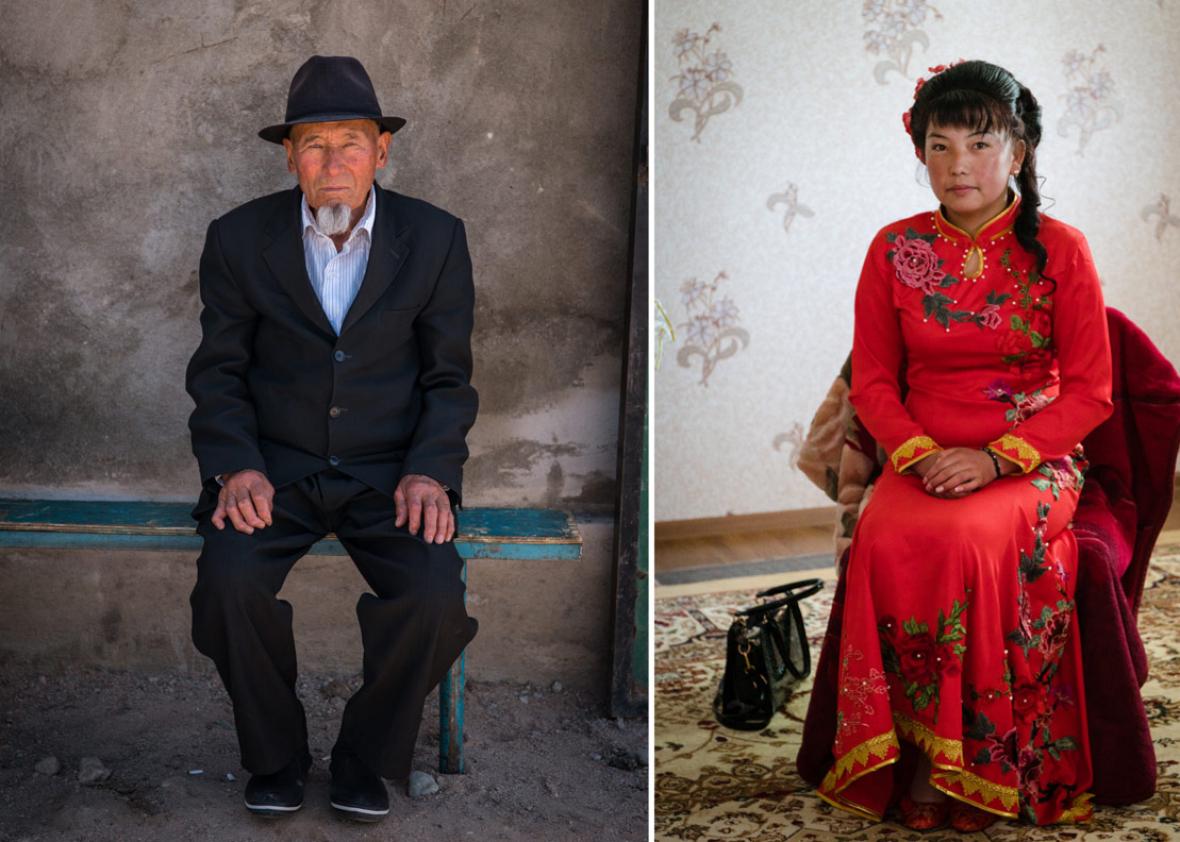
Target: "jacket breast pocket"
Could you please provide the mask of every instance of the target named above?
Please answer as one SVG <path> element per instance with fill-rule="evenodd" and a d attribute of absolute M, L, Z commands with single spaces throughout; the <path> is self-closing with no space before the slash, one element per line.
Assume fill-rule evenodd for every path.
<path fill-rule="evenodd" d="M 408 306 L 406 307 L 387 307 L 375 308 L 375 312 L 384 325 L 394 326 L 403 324 L 409 326 L 419 313 L 421 307 L 415 306 Z"/>
<path fill-rule="evenodd" d="M 422 303 L 400 302 L 392 302 L 388 304 L 382 302 L 377 304 L 376 309 L 383 312 L 399 313 L 408 312 L 415 314 L 423 307 Z"/>

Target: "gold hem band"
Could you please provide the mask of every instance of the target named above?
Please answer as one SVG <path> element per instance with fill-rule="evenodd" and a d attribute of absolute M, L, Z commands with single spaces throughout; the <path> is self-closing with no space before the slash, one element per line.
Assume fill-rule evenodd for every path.
<path fill-rule="evenodd" d="M 949 797 L 980 810 L 1003 818 L 1016 819 L 1019 817 L 1017 813 L 1012 813 L 992 808 L 971 799 L 965 795 L 953 791 L 941 785 L 933 779 L 933 775 L 929 782 L 931 786 Z"/>
<path fill-rule="evenodd" d="M 817 797 L 837 808 L 850 812 L 859 817 L 868 819 L 878 822 L 882 821 L 884 818 L 883 814 L 878 814 L 850 801 L 842 800 L 829 796 L 818 789 L 816 791 Z"/>

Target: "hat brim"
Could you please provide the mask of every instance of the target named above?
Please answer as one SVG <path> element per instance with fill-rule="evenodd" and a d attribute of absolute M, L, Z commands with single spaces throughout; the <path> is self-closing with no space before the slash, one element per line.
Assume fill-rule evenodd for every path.
<path fill-rule="evenodd" d="M 372 120 L 377 122 L 383 132 L 395 133 L 407 123 L 404 118 L 392 116 L 350 113 L 330 113 L 309 115 L 287 122 L 266 127 L 258 132 L 259 137 L 269 142 L 280 144 L 287 138 L 291 128 L 295 125 L 307 123 L 334 122 L 362 119 Z"/>

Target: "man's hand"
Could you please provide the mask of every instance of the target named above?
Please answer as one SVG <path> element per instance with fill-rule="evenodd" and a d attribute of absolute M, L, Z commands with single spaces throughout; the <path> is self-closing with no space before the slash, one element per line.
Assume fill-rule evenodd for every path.
<path fill-rule="evenodd" d="M 227 515 L 235 530 L 251 535 L 255 529 L 261 529 L 272 524 L 274 488 L 265 475 L 257 471 L 248 469 L 229 474 L 219 494 L 217 506 L 210 519 L 218 530 L 224 529 Z"/>
<path fill-rule="evenodd" d="M 440 483 L 426 475 L 408 474 L 402 477 L 395 491 L 395 525 L 399 527 L 408 522 L 408 529 L 411 534 L 416 534 L 421 526 L 426 543 L 443 543 L 454 538 L 455 522 L 448 494 Z"/>
<path fill-rule="evenodd" d="M 943 450 L 918 462 L 914 467 L 923 479 L 925 490 L 934 496 L 945 498 L 958 498 L 984 487 L 996 478 L 994 462 L 986 452 L 970 448 L 956 447 Z"/>

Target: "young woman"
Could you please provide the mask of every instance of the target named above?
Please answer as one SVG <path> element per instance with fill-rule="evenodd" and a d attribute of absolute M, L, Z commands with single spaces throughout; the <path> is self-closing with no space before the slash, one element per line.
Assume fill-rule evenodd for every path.
<path fill-rule="evenodd" d="M 879 819 L 898 801 L 903 822 L 914 830 L 950 825 L 965 832 L 984 828 L 1000 816 L 1044 824 L 1088 819 L 1091 767 L 1074 599 L 1077 546 L 1069 528 L 1086 465 L 1078 442 L 1112 412 L 1110 348 L 1101 288 L 1086 240 L 1077 229 L 1041 213 L 1034 156 L 1041 134 L 1040 109 L 1032 93 L 1003 68 L 977 60 L 934 69 L 935 74 L 915 90 L 915 102 L 903 118 L 940 207 L 884 226 L 869 247 L 856 293 L 851 403 L 890 458 L 853 535 L 847 571 L 834 761 L 818 793 L 834 804 Z"/>

